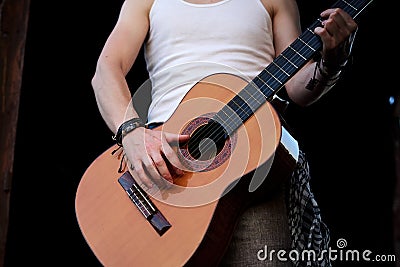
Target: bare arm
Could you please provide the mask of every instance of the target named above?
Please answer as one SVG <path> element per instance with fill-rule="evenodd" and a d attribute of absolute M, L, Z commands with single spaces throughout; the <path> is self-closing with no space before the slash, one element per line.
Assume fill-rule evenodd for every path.
<path fill-rule="evenodd" d="M 329 67 L 325 66 L 321 66 L 322 71 L 319 70 L 315 72 L 318 62 L 310 61 L 295 75 L 287 82 L 285 87 L 290 98 L 296 103 L 301 106 L 306 106 L 312 104 L 333 87 L 334 81 L 340 73 L 338 69 L 341 64 L 345 61 L 348 55 L 345 48 L 350 36 L 357 28 L 357 24 L 347 13 L 340 9 L 329 9 L 324 11 L 320 14 L 323 19 L 324 28 L 320 27 L 315 29 L 315 33 L 320 36 L 323 44 L 321 55 L 324 62 L 329 62 Z M 301 33 L 299 14 L 296 2 L 295 0 L 272 0 L 269 4 L 265 4 L 267 9 L 272 14 L 274 34 L 274 42 L 276 50 L 276 55 L 278 55 L 294 41 Z M 312 78 L 318 81 L 314 84 L 312 88 L 306 88 Z"/>
<path fill-rule="evenodd" d="M 98 59 L 96 71 L 92 80 L 92 85 L 99 110 L 108 127 L 115 133 L 123 122 L 138 116 L 131 102 L 131 94 L 125 77 L 135 61 L 148 32 L 149 26 L 149 13 L 153 0 L 125 0 L 120 13 L 117 23 L 108 38 Z M 170 146 L 170 142 L 186 140 L 188 136 L 184 136 L 154 131 L 141 127 L 132 131 L 122 139 L 122 144 L 134 177 L 139 179 L 149 187 L 153 186 L 153 181 L 159 184 L 165 184 L 161 177 L 171 182 L 173 176 L 164 159 L 165 156 L 173 166 L 172 170 L 177 174 L 181 173 L 175 166 L 181 166 L 176 154 Z"/>
<path fill-rule="evenodd" d="M 126 0 L 123 5 L 117 23 L 108 38 L 99 57 L 97 64 L 96 71 L 92 80 L 92 85 L 100 113 L 110 129 L 115 133 L 120 124 L 130 117 L 137 117 L 137 113 L 133 108 L 127 109 L 131 100 L 131 94 L 127 83 L 125 77 L 136 59 L 147 33 L 149 25 L 148 18 L 148 14 L 150 7 L 150 1 L 136 0 Z"/>

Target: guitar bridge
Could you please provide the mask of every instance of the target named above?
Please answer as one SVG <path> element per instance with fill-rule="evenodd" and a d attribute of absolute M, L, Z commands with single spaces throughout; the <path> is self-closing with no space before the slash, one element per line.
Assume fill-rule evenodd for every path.
<path fill-rule="evenodd" d="M 158 209 L 155 206 L 150 199 L 147 194 L 136 182 L 127 170 L 118 180 L 118 181 L 125 191 L 131 200 L 146 219 L 158 233 L 161 237 L 171 226 L 171 225 Z"/>

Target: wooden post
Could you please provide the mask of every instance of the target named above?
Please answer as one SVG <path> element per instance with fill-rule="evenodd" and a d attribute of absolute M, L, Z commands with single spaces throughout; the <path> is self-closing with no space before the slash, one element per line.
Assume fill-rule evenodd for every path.
<path fill-rule="evenodd" d="M 8 227 L 11 184 L 13 173 L 14 150 L 19 104 L 21 82 L 24 59 L 25 44 L 30 2 L 30 0 L 0 0 L 0 266 L 3 266 L 5 254 L 5 249 Z"/>

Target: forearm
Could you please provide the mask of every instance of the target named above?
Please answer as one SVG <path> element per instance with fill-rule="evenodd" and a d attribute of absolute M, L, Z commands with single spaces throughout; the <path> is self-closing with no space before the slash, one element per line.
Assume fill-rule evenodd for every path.
<path fill-rule="evenodd" d="M 344 10 L 336 8 L 326 10 L 321 13 L 321 27 L 315 27 L 314 32 L 321 38 L 322 44 L 321 54 L 317 54 L 321 57 L 313 61 L 301 69 L 286 85 L 287 92 L 290 98 L 296 103 L 302 106 L 306 106 L 312 104 L 333 88 L 340 78 L 344 67 L 350 55 L 357 30 L 357 24 Z"/>
<path fill-rule="evenodd" d="M 357 30 L 355 30 L 349 37 L 348 39 L 335 49 L 330 51 L 329 61 L 325 60 L 323 55 L 319 53 L 319 57 L 313 60 L 299 71 L 286 85 L 287 92 L 292 101 L 301 106 L 306 106 L 310 105 L 319 99 L 333 88 L 340 79 L 351 55 L 353 45 Z"/>
<path fill-rule="evenodd" d="M 111 131 L 115 133 L 120 125 L 129 118 L 138 117 L 138 113 L 134 110 L 131 99 L 131 94 L 124 74 L 119 67 L 113 66 L 109 64 L 104 64 L 100 62 L 97 66 L 96 72 L 92 80 L 92 85 L 95 95 L 97 105 L 102 117 Z"/>
<path fill-rule="evenodd" d="M 313 61 L 308 64 L 301 70 L 287 83 L 286 88 L 288 95 L 292 101 L 301 106 L 306 106 L 310 105 L 315 102 L 332 89 L 341 77 L 342 72 L 345 62 L 343 62 L 339 65 L 333 68 L 327 67 L 322 60 Z"/>

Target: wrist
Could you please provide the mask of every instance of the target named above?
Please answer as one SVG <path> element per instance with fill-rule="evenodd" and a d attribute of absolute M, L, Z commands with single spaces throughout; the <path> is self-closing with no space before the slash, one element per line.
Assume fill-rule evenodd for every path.
<path fill-rule="evenodd" d="M 333 74 L 340 73 L 346 66 L 351 56 L 353 48 L 353 45 L 357 31 L 356 29 L 348 38 L 346 41 L 345 41 L 334 51 L 321 56 L 320 60 L 321 68 L 324 72 L 324 74 Z"/>
<path fill-rule="evenodd" d="M 341 62 L 331 62 L 321 58 L 319 69 L 320 69 L 322 75 L 325 76 L 329 77 L 331 76 L 335 76 L 341 72 L 345 67 L 347 63 L 347 58 Z"/>
<path fill-rule="evenodd" d="M 139 118 L 133 118 L 126 121 L 120 125 L 116 133 L 112 138 L 119 146 L 122 146 L 122 140 L 127 134 L 140 127 L 145 127 L 145 123 Z"/>
<path fill-rule="evenodd" d="M 340 78 L 342 70 L 343 67 L 333 67 L 326 64 L 326 60 L 325 62 L 322 57 L 319 57 L 319 58 L 315 60 L 315 66 L 312 78 L 310 80 L 306 86 L 305 88 L 312 91 L 313 90 L 317 87 L 326 89 L 326 88 L 330 88 L 334 86 Z"/>

